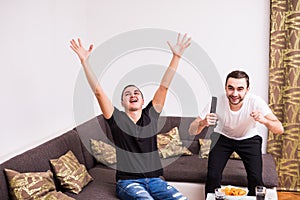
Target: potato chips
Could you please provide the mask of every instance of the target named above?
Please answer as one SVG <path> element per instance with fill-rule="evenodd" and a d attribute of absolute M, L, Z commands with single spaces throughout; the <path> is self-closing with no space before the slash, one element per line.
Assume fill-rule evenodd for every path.
<path fill-rule="evenodd" d="M 246 195 L 247 191 L 241 188 L 231 187 L 225 187 L 221 189 L 224 193 L 225 191 L 225 195 L 230 196 L 242 196 Z"/>

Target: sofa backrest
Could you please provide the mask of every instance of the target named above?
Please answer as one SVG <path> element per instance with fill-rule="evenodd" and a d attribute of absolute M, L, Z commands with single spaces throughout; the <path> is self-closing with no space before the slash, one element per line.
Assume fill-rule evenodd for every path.
<path fill-rule="evenodd" d="M 178 129 L 180 137 L 183 143 L 192 153 L 197 154 L 199 153 L 200 146 L 199 143 L 199 139 L 202 138 L 206 138 L 209 133 L 208 134 L 208 129 L 206 128 L 199 134 L 195 136 L 196 135 L 190 135 L 188 131 L 190 125 L 195 119 L 195 117 L 189 117 L 169 116 L 160 116 L 158 123 L 158 133 L 165 133 L 169 131 L 176 126 Z"/>
<path fill-rule="evenodd" d="M 9 189 L 4 172 L 4 168 L 12 169 L 23 173 L 26 172 L 43 172 L 51 169 L 49 160 L 57 158 L 64 154 L 70 149 L 78 159 L 80 163 L 85 164 L 85 160 L 82 152 L 82 147 L 80 139 L 75 131 L 72 130 L 67 132 L 62 135 L 48 141 L 34 148 L 14 157 L 0 165 L 0 199 L 3 200 L 9 199 Z"/>
<path fill-rule="evenodd" d="M 101 140 L 107 143 L 112 144 L 113 144 L 113 140 L 110 129 L 107 123 L 102 114 L 98 116 L 93 118 L 82 124 L 81 124 L 74 128 L 74 129 L 78 134 L 81 139 L 83 146 L 83 154 L 85 158 L 87 170 L 93 167 L 96 163 L 96 162 L 92 155 L 90 145 L 90 139 L 99 140 Z"/>
<path fill-rule="evenodd" d="M 74 130 L 78 133 L 82 141 L 83 145 L 84 156 L 86 161 L 86 167 L 89 169 L 94 166 L 96 162 L 92 155 L 90 145 L 90 139 L 101 140 L 107 143 L 113 144 L 113 140 L 110 129 L 107 123 L 102 114 L 93 118 L 82 124 L 77 126 Z M 201 134 L 197 135 L 198 136 L 189 135 L 188 131 L 190 123 L 196 118 L 194 117 L 190 117 L 168 116 L 160 116 L 158 123 L 158 133 L 165 133 L 169 131 L 176 126 L 178 127 L 181 140 L 186 147 L 195 154 L 198 154 L 200 147 L 199 142 L 199 138 L 205 138 L 207 133 L 207 129 L 204 129 Z"/>

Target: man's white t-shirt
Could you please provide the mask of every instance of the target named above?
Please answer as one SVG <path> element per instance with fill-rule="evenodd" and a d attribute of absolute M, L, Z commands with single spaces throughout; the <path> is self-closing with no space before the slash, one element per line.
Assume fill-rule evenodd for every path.
<path fill-rule="evenodd" d="M 256 111 L 260 111 L 263 116 L 265 116 L 273 112 L 271 110 L 265 101 L 260 97 L 250 93 L 247 93 L 243 101 L 243 104 L 239 111 L 234 111 L 230 110 L 228 98 L 224 95 L 218 97 L 216 113 L 218 117 L 217 127 L 215 127 L 215 131 L 225 136 L 233 139 L 240 140 L 250 138 L 256 135 L 260 135 L 257 129 L 257 122 L 250 115 L 251 112 Z M 210 103 L 202 112 L 200 116 L 203 120 L 210 111 Z"/>

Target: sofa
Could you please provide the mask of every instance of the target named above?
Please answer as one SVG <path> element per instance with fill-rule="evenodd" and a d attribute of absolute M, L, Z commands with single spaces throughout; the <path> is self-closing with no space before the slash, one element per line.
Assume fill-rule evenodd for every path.
<path fill-rule="evenodd" d="M 57 158 L 71 150 L 80 163 L 84 165 L 89 173 L 94 179 L 86 185 L 79 194 L 75 194 L 61 187 L 55 179 L 56 190 L 61 192 L 77 200 L 118 199 L 115 194 L 115 170 L 114 165 L 107 166 L 96 161 L 91 152 L 90 145 L 90 139 L 99 140 L 106 142 L 113 142 L 110 130 L 102 115 L 99 115 L 79 125 L 55 138 L 10 159 L 0 164 L 0 200 L 11 199 L 8 181 L 4 169 L 12 169 L 21 173 L 30 172 L 44 172 L 48 170 L 53 170 L 50 164 L 49 160 Z M 181 183 L 187 182 L 205 184 L 206 180 L 207 166 L 207 159 L 199 157 L 200 146 L 199 141 L 200 138 L 207 138 L 209 132 L 206 128 L 200 135 L 192 136 L 188 134 L 189 124 L 196 118 L 190 117 L 166 116 L 159 117 L 158 127 L 159 133 L 165 133 L 174 127 L 178 127 L 180 138 L 183 145 L 189 149 L 192 155 L 183 155 L 161 159 L 164 170 L 164 177 L 166 181 Z M 226 185 L 247 186 L 247 179 L 245 170 L 242 161 L 237 159 L 230 159 L 223 173 L 222 184 Z M 278 180 L 274 158 L 269 154 L 263 154 L 263 180 L 266 187 L 272 188 L 277 186 Z"/>

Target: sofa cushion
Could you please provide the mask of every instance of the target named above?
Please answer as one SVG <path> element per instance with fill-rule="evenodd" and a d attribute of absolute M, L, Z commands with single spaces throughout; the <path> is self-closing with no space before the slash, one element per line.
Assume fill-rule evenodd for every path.
<path fill-rule="evenodd" d="M 164 176 L 167 181 L 190 182 L 205 183 L 206 179 L 208 159 L 199 158 L 199 155 L 194 155 L 190 156 L 183 156 L 175 158 L 162 159 L 162 163 L 164 168 Z M 247 178 L 246 171 L 243 164 L 242 160 L 229 159 L 225 168 L 223 172 L 222 180 L 222 184 L 225 185 L 247 186 Z M 278 183 L 278 178 L 274 158 L 269 154 L 263 154 L 263 182 L 266 187 L 276 187 Z M 179 171 L 180 168 L 180 174 Z"/>
<path fill-rule="evenodd" d="M 96 140 L 92 139 L 90 140 L 91 146 L 91 148 L 93 155 L 97 161 L 98 162 L 107 165 L 111 165 L 116 163 L 116 151 L 115 147 L 100 140 Z"/>
<path fill-rule="evenodd" d="M 198 155 L 194 154 L 194 155 L 190 156 L 172 157 L 174 158 L 162 159 L 161 161 L 164 168 L 164 177 L 167 181 L 184 182 L 188 182 L 205 183 L 206 181 L 207 163 L 207 159 L 200 159 Z"/>
<path fill-rule="evenodd" d="M 50 162 L 53 167 L 55 175 L 59 181 L 60 185 L 65 189 L 76 194 L 78 194 L 82 189 L 85 186 L 91 181 L 94 179 L 89 175 L 84 165 L 79 163 L 77 159 L 72 152 L 73 151 L 68 151 L 67 153 L 56 159 L 51 159 Z"/>
<path fill-rule="evenodd" d="M 70 197 L 67 195 L 59 191 L 60 192 L 55 191 L 51 191 L 41 198 L 38 199 L 41 200 L 77 200 L 74 198 Z"/>
<path fill-rule="evenodd" d="M 166 133 L 161 133 L 157 135 L 157 142 L 158 150 L 160 157 L 166 158 L 174 156 L 183 155 L 192 155 L 192 154 L 183 144 L 180 138 L 178 130 L 178 127 L 175 127 Z"/>
<path fill-rule="evenodd" d="M 75 200 L 103 200 L 105 199 L 110 200 L 119 199 L 116 195 L 115 169 L 110 168 L 102 165 L 98 165 L 95 167 L 91 168 L 88 172 L 92 175 L 94 179 L 87 187 L 83 188 L 82 192 L 77 195 L 73 193 L 67 192 L 65 193 L 69 196 L 70 196 L 77 199 Z"/>
<path fill-rule="evenodd" d="M 47 172 L 33 172 L 21 173 L 14 170 L 9 169 L 5 169 L 6 176 L 8 180 L 11 195 L 13 200 L 26 199 L 34 199 L 41 198 L 48 194 L 49 192 L 54 191 L 55 191 L 55 186 L 52 173 L 49 169 Z"/>

